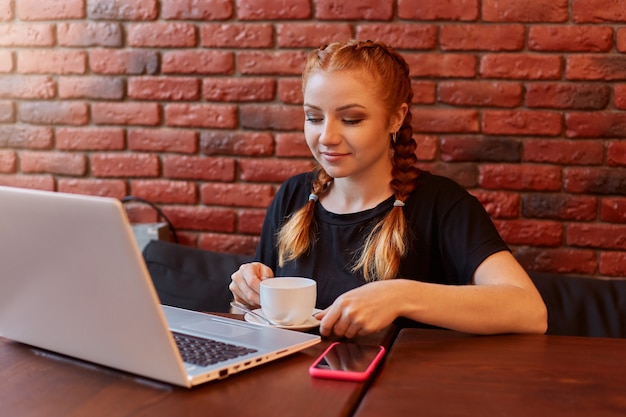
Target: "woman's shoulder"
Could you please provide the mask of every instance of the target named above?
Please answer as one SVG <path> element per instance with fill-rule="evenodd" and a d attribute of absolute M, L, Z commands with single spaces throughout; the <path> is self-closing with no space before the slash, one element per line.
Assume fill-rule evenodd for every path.
<path fill-rule="evenodd" d="M 462 186 L 455 181 L 445 176 L 434 174 L 428 171 L 421 171 L 416 180 L 416 188 L 414 194 L 421 194 L 426 193 L 431 194 L 436 194 L 444 196 L 460 196 L 469 195 L 469 192 Z"/>

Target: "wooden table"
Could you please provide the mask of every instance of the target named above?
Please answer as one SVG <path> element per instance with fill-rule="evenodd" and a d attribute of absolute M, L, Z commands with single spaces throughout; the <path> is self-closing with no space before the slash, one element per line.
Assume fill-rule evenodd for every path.
<path fill-rule="evenodd" d="M 308 367 L 333 340 L 327 339 L 317 345 L 279 360 L 231 376 L 223 380 L 210 382 L 189 390 L 139 378 L 132 375 L 63 357 L 0 338 L 0 416 L 15 417 L 67 417 L 176 416 L 186 417 L 201 416 L 316 416 L 351 416 L 367 386 L 362 383 L 314 379 L 309 376 Z M 392 327 L 378 334 L 359 339 L 359 343 L 389 345 L 395 333 Z"/>
<path fill-rule="evenodd" d="M 560 416 L 577 417 L 626 416 L 626 339 L 613 339 L 528 335 L 474 336 L 443 330 L 403 329 L 398 335 L 381 370 L 355 413 L 355 417 L 432 416 L 442 417 L 453 416 Z"/>

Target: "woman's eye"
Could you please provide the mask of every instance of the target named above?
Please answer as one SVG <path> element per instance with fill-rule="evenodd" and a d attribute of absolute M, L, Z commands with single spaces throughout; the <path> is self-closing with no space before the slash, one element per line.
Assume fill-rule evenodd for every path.
<path fill-rule="evenodd" d="M 356 125 L 360 123 L 363 119 L 344 119 L 343 122 L 348 125 Z"/>
<path fill-rule="evenodd" d="M 321 118 L 310 116 L 306 116 L 305 119 L 306 122 L 313 123 L 319 123 L 323 120 Z"/>

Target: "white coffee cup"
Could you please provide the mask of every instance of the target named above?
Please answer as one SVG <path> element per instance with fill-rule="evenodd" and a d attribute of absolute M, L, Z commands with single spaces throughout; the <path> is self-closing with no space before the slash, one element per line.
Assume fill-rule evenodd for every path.
<path fill-rule="evenodd" d="M 299 325 L 307 321 L 312 315 L 315 307 L 317 294 L 316 283 L 313 279 L 301 277 L 278 277 L 262 280 L 260 286 L 260 302 L 263 313 L 265 317 L 274 322 L 286 326 Z"/>

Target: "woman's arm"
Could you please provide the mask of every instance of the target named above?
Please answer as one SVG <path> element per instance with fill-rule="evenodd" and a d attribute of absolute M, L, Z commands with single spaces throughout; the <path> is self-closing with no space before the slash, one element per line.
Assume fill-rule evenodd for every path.
<path fill-rule="evenodd" d="M 488 257 L 479 265 L 474 275 L 474 285 L 447 285 L 400 279 L 372 282 L 341 295 L 329 309 L 319 315 L 322 319 L 320 331 L 325 336 L 334 333 L 339 336 L 353 337 L 357 335 L 375 332 L 389 325 L 398 317 L 404 317 L 427 324 L 475 334 L 522 333 L 545 333 L 547 326 L 547 311 L 541 296 L 524 270 L 509 251 L 500 251 Z"/>

